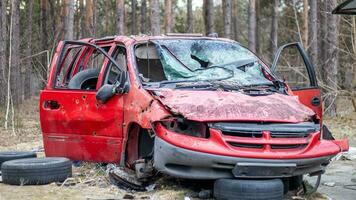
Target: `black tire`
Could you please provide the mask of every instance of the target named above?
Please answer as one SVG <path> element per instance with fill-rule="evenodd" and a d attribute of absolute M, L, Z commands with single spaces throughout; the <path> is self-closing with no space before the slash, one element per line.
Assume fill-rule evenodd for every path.
<path fill-rule="evenodd" d="M 2 175 L 3 183 L 14 185 L 38 185 L 47 184 L 53 182 L 63 182 L 64 180 L 72 175 L 72 165 L 70 160 L 66 158 L 52 157 L 50 158 L 30 158 L 22 159 L 7 161 L 2 164 Z"/>
<path fill-rule="evenodd" d="M 302 186 L 303 180 L 303 175 L 298 175 L 300 176 L 294 176 L 289 178 L 289 190 L 296 190 Z"/>
<path fill-rule="evenodd" d="M 97 80 L 100 72 L 100 68 L 94 68 L 92 69 L 87 69 L 82 71 L 78 73 L 73 77 L 72 78 L 68 84 L 68 88 L 71 89 L 78 89 L 91 90 L 95 90 Z"/>
<path fill-rule="evenodd" d="M 28 158 L 33 158 L 37 157 L 36 153 L 35 152 L 27 151 L 8 151 L 6 152 L 0 152 L 0 169 L 3 162 L 17 159 Z"/>
<path fill-rule="evenodd" d="M 218 200 L 276 200 L 283 200 L 283 184 L 280 179 L 258 180 L 236 179 L 220 179 L 215 181 L 214 188 L 214 197 Z"/>

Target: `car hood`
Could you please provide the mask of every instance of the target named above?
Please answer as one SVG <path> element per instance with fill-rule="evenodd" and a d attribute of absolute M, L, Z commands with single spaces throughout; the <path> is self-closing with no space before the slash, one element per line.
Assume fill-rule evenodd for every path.
<path fill-rule="evenodd" d="M 210 91 L 160 89 L 152 91 L 156 98 L 170 110 L 174 115 L 181 115 L 187 119 L 199 121 L 251 121 L 286 122 L 290 122 L 294 123 L 306 121 L 316 114 L 309 108 L 301 104 L 297 96 L 292 96 L 275 93 L 264 96 L 251 96 L 238 92 Z"/>

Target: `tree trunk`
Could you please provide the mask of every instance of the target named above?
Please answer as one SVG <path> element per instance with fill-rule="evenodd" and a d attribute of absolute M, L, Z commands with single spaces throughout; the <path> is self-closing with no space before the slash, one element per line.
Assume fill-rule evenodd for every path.
<path fill-rule="evenodd" d="M 58 34 L 57 30 L 61 30 L 58 25 L 57 22 L 61 20 L 58 20 L 60 16 L 60 11 L 57 10 L 61 10 L 56 7 L 58 7 L 58 3 L 55 1 L 48 1 L 49 10 L 48 17 L 50 20 L 50 25 L 49 25 L 51 28 L 49 32 L 50 32 L 55 43 L 57 43 L 56 42 L 58 38 Z M 41 23 L 40 21 L 40 25 L 41 27 Z"/>
<path fill-rule="evenodd" d="M 238 21 L 239 23 L 238 19 L 239 21 L 238 14 L 238 7 L 239 3 L 238 0 L 233 0 L 232 3 L 232 20 L 233 26 L 234 40 L 239 41 L 239 26 Z"/>
<path fill-rule="evenodd" d="M 204 19 L 205 31 L 206 35 L 208 35 L 215 32 L 214 29 L 214 4 L 213 0 L 204 0 L 203 4 L 204 14 Z"/>
<path fill-rule="evenodd" d="M 325 73 L 324 65 L 325 65 L 327 61 L 327 57 L 326 50 L 328 47 L 328 45 L 326 41 L 328 28 L 327 25 L 328 21 L 326 11 L 326 2 L 320 0 L 319 3 L 319 7 L 320 13 L 319 11 L 320 17 L 320 23 L 318 23 L 320 27 L 318 27 L 318 43 L 319 47 L 317 52 L 318 58 L 317 62 L 320 67 L 319 67 L 323 81 L 326 80 Z"/>
<path fill-rule="evenodd" d="M 25 68 L 24 87 L 25 85 L 24 94 L 24 98 L 27 99 L 31 97 L 32 93 L 31 74 L 32 76 L 32 66 L 31 62 L 32 58 L 29 57 L 32 55 L 32 25 L 33 19 L 32 21 L 33 7 L 33 0 L 28 0 L 27 11 L 27 18 L 28 22 L 27 29 L 27 47 L 25 51 L 25 58 L 26 56 L 25 64 Z"/>
<path fill-rule="evenodd" d="M 146 0 L 141 0 L 141 15 L 140 13 L 141 18 L 141 22 L 140 31 L 142 34 L 146 34 L 147 32 L 147 26 L 148 28 L 147 23 L 148 23 L 146 19 L 147 19 L 147 5 Z"/>
<path fill-rule="evenodd" d="M 232 28 L 232 22 L 231 24 L 232 14 L 232 1 L 230 0 L 223 0 L 223 11 L 224 29 L 224 36 L 227 38 L 232 38 L 231 32 Z"/>
<path fill-rule="evenodd" d="M 302 40 L 304 47 L 308 47 L 309 46 L 308 41 L 308 16 L 309 18 L 308 13 L 308 9 L 309 5 L 308 4 L 308 0 L 303 0 L 303 23 Z M 316 3 L 316 0 L 313 1 Z"/>
<path fill-rule="evenodd" d="M 102 24 L 102 18 L 100 16 L 100 4 L 99 0 L 94 0 L 93 3 L 93 33 L 94 37 L 100 36 L 98 35 L 102 33 L 99 32 L 100 28 L 100 25 L 97 24 Z"/>
<path fill-rule="evenodd" d="M 84 4 L 84 0 L 79 0 L 80 14 L 80 38 L 84 38 L 86 34 L 85 31 L 86 27 L 85 29 L 85 17 L 86 13 L 84 11 L 85 9 Z"/>
<path fill-rule="evenodd" d="M 85 34 L 84 32 L 85 37 L 91 36 L 94 35 L 95 32 L 94 28 L 94 5 L 93 0 L 86 0 L 85 11 Z"/>
<path fill-rule="evenodd" d="M 131 33 L 132 35 L 136 35 L 137 33 L 137 1 L 135 0 L 131 0 Z"/>
<path fill-rule="evenodd" d="M 47 0 L 41 0 L 40 5 L 40 14 L 41 18 L 40 22 L 41 36 L 41 50 L 48 50 L 48 41 L 47 22 Z M 43 80 L 47 80 L 47 68 L 48 62 L 47 64 L 47 59 L 46 55 L 42 55 L 41 58 L 41 62 L 42 66 L 41 71 L 42 72 L 41 75 L 43 79 Z M 45 82 L 42 82 L 42 87 L 44 87 L 45 86 Z"/>
<path fill-rule="evenodd" d="M 7 61 L 6 57 L 7 43 L 8 38 L 7 25 L 6 5 L 6 1 L 0 1 L 0 88 L 2 88 L 0 91 L 0 107 L 4 105 L 6 100 L 6 90 L 3 88 L 6 88 L 6 75 Z"/>
<path fill-rule="evenodd" d="M 256 0 L 249 0 L 249 5 L 248 22 L 248 46 L 251 51 L 256 52 Z"/>
<path fill-rule="evenodd" d="M 326 54 L 328 59 L 324 66 L 325 66 L 325 70 L 326 74 L 325 78 L 325 82 L 328 86 L 334 90 L 330 94 L 325 100 L 325 109 L 326 113 L 333 117 L 335 117 L 337 113 L 336 102 L 336 98 L 337 96 L 335 92 L 337 91 L 337 87 L 338 57 L 338 44 L 339 46 L 338 38 L 339 30 L 338 32 L 339 24 L 339 16 L 331 14 L 332 10 L 337 6 L 337 0 L 326 0 L 327 22 L 327 33 L 326 43 L 328 47 L 326 49 Z"/>
<path fill-rule="evenodd" d="M 74 3 L 75 3 L 74 8 L 75 9 L 76 7 L 76 10 L 74 12 L 74 31 L 73 29 L 74 38 L 78 39 L 81 38 L 81 29 L 80 31 L 81 23 L 81 13 L 80 2 L 77 0 L 75 0 Z"/>
<path fill-rule="evenodd" d="M 188 33 L 192 33 L 193 31 L 193 15 L 192 4 L 192 0 L 187 0 L 187 25 L 186 32 Z"/>
<path fill-rule="evenodd" d="M 165 8 L 164 12 L 165 16 L 165 33 L 171 33 L 172 31 L 172 18 L 173 20 L 172 11 L 172 0 L 165 0 Z"/>
<path fill-rule="evenodd" d="M 260 42 L 260 38 L 261 40 L 259 33 L 260 35 L 260 28 L 259 24 L 260 18 L 260 2 L 261 1 L 257 0 L 255 5 L 256 21 L 256 25 L 255 38 L 255 42 L 256 46 L 255 44 L 256 52 L 257 54 L 262 56 L 262 49 L 260 45 L 261 44 Z"/>
<path fill-rule="evenodd" d="M 64 1 L 65 5 L 65 25 L 64 32 L 65 34 L 64 39 L 68 40 L 72 40 L 74 37 L 74 31 L 73 27 L 74 23 L 74 0 L 66 0 Z"/>
<path fill-rule="evenodd" d="M 118 0 L 116 1 L 117 9 L 117 34 L 119 35 L 123 35 L 125 34 L 124 25 L 124 17 L 125 9 L 124 0 Z"/>
<path fill-rule="evenodd" d="M 10 63 L 11 67 L 11 74 L 10 79 L 11 87 L 10 85 L 11 91 L 11 97 L 13 101 L 13 105 L 17 107 L 21 102 L 21 88 L 20 67 L 20 26 L 19 22 L 20 16 L 20 1 L 18 0 L 12 0 L 11 3 L 11 24 L 12 22 L 10 39 L 11 45 L 11 49 L 10 47 L 11 55 Z"/>
<path fill-rule="evenodd" d="M 274 0 L 273 3 L 272 18 L 271 25 L 270 42 L 271 61 L 272 64 L 274 57 L 274 56 L 277 50 L 278 46 L 278 27 L 279 9 L 279 0 Z"/>
<path fill-rule="evenodd" d="M 104 10 L 104 22 L 103 26 L 104 24 L 103 31 L 106 36 L 107 35 L 109 34 L 109 29 L 110 23 L 109 23 L 111 19 L 110 14 L 110 1 L 104 1 L 104 6 L 103 4 Z"/>
<path fill-rule="evenodd" d="M 320 74 L 320 71 L 318 60 L 318 14 L 318 8 L 317 1 L 315 0 L 311 0 L 313 1 L 309 1 L 310 10 L 309 19 L 309 31 L 308 29 L 309 37 L 308 41 L 309 49 L 309 55 L 310 53 L 312 63 L 315 67 L 317 72 L 319 72 L 319 73 L 316 74 Z"/>
<path fill-rule="evenodd" d="M 160 35 L 160 24 L 159 5 L 159 1 L 157 0 L 150 0 L 150 12 L 151 30 L 151 34 L 154 35 Z"/>

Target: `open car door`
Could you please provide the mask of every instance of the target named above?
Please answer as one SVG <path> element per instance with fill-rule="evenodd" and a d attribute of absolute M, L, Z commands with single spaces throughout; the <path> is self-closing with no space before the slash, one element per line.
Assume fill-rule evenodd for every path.
<path fill-rule="evenodd" d="M 343 2 L 338 5 L 332 12 L 332 14 L 339 14 L 352 15 L 356 15 L 356 0 L 347 0 Z"/>
<path fill-rule="evenodd" d="M 91 43 L 74 41 L 62 41 L 59 44 L 53 58 L 48 83 L 45 89 L 41 91 L 39 105 L 41 126 L 46 156 L 58 156 L 65 157 L 75 160 L 81 160 L 103 162 L 119 162 L 121 153 L 123 113 L 123 94 L 114 95 L 110 100 L 104 104 L 97 101 L 96 96 L 102 84 L 99 80 L 103 76 L 106 66 L 111 64 L 117 67 L 119 72 L 126 73 L 125 69 L 117 64 L 114 58 L 111 57 L 115 49 L 114 43 L 97 45 Z"/>
<path fill-rule="evenodd" d="M 316 77 L 315 70 L 307 55 L 305 51 L 300 43 L 290 43 L 284 45 L 279 48 L 274 59 L 273 63 L 271 67 L 272 71 L 280 78 L 284 80 L 290 87 L 294 94 L 298 96 L 301 103 L 312 109 L 319 117 L 321 120 L 323 111 L 322 108 L 322 103 L 320 90 L 318 86 Z"/>

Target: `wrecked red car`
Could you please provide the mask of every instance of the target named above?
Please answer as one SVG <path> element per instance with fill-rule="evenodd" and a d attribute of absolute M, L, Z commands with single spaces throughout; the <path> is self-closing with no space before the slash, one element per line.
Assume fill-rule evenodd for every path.
<path fill-rule="evenodd" d="M 344 140 L 335 140 L 329 132 L 322 132 L 322 101 L 313 66 L 299 43 L 293 43 L 282 46 L 278 51 L 272 65 L 268 66 L 252 52 L 238 43 L 227 39 L 194 35 L 171 35 L 169 36 L 140 36 L 130 37 L 120 36 L 74 41 L 62 41 L 58 44 L 51 63 L 47 86 L 41 91 L 39 104 L 41 125 L 46 156 L 61 156 L 76 160 L 115 163 L 134 169 L 137 164 L 143 162 L 161 172 L 172 176 L 193 179 L 250 178 L 280 178 L 297 177 L 304 174 L 318 175 L 322 173 L 332 157 L 339 153 L 348 149 L 348 142 Z M 302 58 L 307 84 L 303 87 L 293 88 L 288 85 L 288 80 L 284 80 L 276 74 L 281 53 L 288 48 L 295 48 Z"/>

